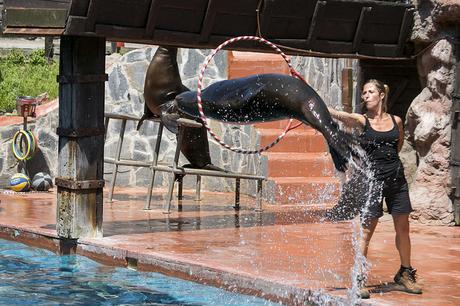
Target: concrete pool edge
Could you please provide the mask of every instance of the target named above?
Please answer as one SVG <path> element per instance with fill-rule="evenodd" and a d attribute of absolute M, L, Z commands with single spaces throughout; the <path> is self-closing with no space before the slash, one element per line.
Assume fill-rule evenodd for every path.
<path fill-rule="evenodd" d="M 220 288 L 233 292 L 260 297 L 275 302 L 291 305 L 310 303 L 315 304 L 319 303 L 332 305 L 346 303 L 346 290 L 337 290 L 338 295 L 332 294 L 322 290 L 306 289 L 274 282 L 255 277 L 248 276 L 185 261 L 172 259 L 165 256 L 139 253 L 115 247 L 109 247 L 97 244 L 96 239 L 80 239 L 76 245 L 75 253 L 106 265 L 124 267 L 128 268 L 128 261 L 136 261 L 136 270 L 158 272 L 166 275 Z M 57 254 L 61 254 L 61 240 L 54 234 L 31 230 L 23 228 L 0 224 L 0 238 L 7 240 L 23 243 L 30 246 L 46 249 Z"/>

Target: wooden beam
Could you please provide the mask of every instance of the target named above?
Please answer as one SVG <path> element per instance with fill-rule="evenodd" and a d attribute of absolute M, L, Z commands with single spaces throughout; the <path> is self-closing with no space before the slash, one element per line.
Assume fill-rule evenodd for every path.
<path fill-rule="evenodd" d="M 77 239 L 83 237 L 102 237 L 103 186 L 104 124 L 104 105 L 105 85 L 102 77 L 89 82 L 63 82 L 59 84 L 59 146 L 57 188 L 57 215 L 56 226 L 58 237 L 68 239 Z M 60 71 L 60 76 L 101 75 L 105 73 L 105 39 L 98 37 L 61 36 Z M 90 133 L 78 133 L 83 130 L 94 131 Z M 77 131 L 73 134 L 60 131 Z"/>
<path fill-rule="evenodd" d="M 158 17 L 159 14 L 160 0 L 152 0 L 151 3 L 150 7 L 147 21 L 145 29 L 145 38 L 153 38 L 155 27 Z"/>
<path fill-rule="evenodd" d="M 413 19 L 413 15 L 414 9 L 412 8 L 407 8 L 404 13 L 402 22 L 401 23 L 397 45 L 396 54 L 398 56 L 402 54 L 404 50 L 404 46 L 411 30 L 411 24 Z"/>
<path fill-rule="evenodd" d="M 200 42 L 207 42 L 211 33 L 212 28 L 214 24 L 217 11 L 215 3 L 217 3 L 213 0 L 209 0 L 203 24 L 200 35 Z"/>
<path fill-rule="evenodd" d="M 359 52 L 359 50 L 361 45 L 363 34 L 363 30 L 364 32 L 363 26 L 366 20 L 366 16 L 370 15 L 368 14 L 372 9 L 372 7 L 362 7 L 360 15 L 357 26 L 356 28 L 352 46 L 352 52 Z"/>
<path fill-rule="evenodd" d="M 127 27 L 121 26 L 115 27 L 108 25 L 101 24 L 97 24 L 94 29 L 94 32 L 99 36 L 103 36 L 110 40 L 123 41 L 129 41 L 130 38 L 134 41 L 140 41 L 140 38 L 145 36 L 146 32 L 144 28 Z M 150 38 L 146 38 L 146 42 L 150 42 Z"/>
<path fill-rule="evenodd" d="M 306 47 L 311 49 L 314 44 L 316 40 L 316 35 L 315 33 L 317 25 L 322 18 L 323 17 L 326 5 L 326 1 L 318 1 L 316 4 L 315 9 L 310 26 L 310 28 L 308 34 L 306 43 Z"/>
<path fill-rule="evenodd" d="M 88 32 L 94 32 L 95 30 L 95 26 L 97 14 L 97 5 L 98 1 L 96 0 L 90 0 L 88 7 L 86 22 L 85 29 Z"/>
<path fill-rule="evenodd" d="M 5 28 L 12 27 L 43 28 L 59 28 L 63 29 L 65 26 L 68 13 L 68 7 L 53 7 L 49 8 L 35 7 L 30 8 L 16 7 L 11 7 L 6 6 L 5 9 L 6 13 L 3 21 Z"/>

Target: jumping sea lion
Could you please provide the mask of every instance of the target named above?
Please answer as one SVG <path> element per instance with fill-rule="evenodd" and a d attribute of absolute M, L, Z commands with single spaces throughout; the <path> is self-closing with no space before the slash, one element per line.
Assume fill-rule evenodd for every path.
<path fill-rule="evenodd" d="M 202 102 L 205 115 L 209 118 L 229 123 L 248 124 L 286 119 L 296 119 L 312 127 L 321 132 L 327 141 L 336 168 L 340 171 L 346 171 L 347 160 L 355 154 L 351 146 L 356 142 L 352 136 L 340 130 L 332 118 L 324 102 L 314 89 L 300 79 L 282 74 L 261 74 L 248 77 L 222 81 L 212 84 L 202 91 Z M 196 92 L 189 91 L 177 95 L 173 102 L 169 105 L 170 111 L 186 114 L 199 119 Z M 166 123 L 172 125 L 172 121 Z"/>
<path fill-rule="evenodd" d="M 179 94 L 190 90 L 182 84 L 177 62 L 177 48 L 160 46 L 156 51 L 147 70 L 144 87 L 144 93 L 145 105 L 144 114 L 138 126 L 138 129 L 144 119 L 155 117 L 159 117 L 163 120 L 164 107 Z M 192 128 L 184 127 L 184 139 L 181 144 L 181 151 L 190 163 L 190 167 L 208 169 L 221 170 L 210 163 L 211 161 L 206 128 Z"/>

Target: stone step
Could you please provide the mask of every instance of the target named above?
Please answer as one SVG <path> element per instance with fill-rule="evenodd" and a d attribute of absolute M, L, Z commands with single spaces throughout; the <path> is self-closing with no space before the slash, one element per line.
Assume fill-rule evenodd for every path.
<path fill-rule="evenodd" d="M 269 180 L 275 182 L 275 203 L 280 204 L 300 204 L 304 205 L 326 203 L 337 203 L 340 192 L 340 184 L 338 178 L 332 177 L 270 177 Z"/>
<path fill-rule="evenodd" d="M 327 153 L 288 153 L 276 152 L 274 153 L 265 153 L 268 159 L 269 166 L 268 169 L 268 177 L 329 177 L 334 175 L 334 167 L 330 155 Z"/>
<path fill-rule="evenodd" d="M 268 152 L 296 152 L 300 153 L 315 152 L 328 152 L 328 147 L 324 138 L 320 133 L 310 128 L 311 129 L 297 129 L 289 131 L 280 142 L 268 150 Z M 282 129 L 257 129 L 260 136 L 261 146 L 265 146 L 271 143 L 282 133 Z"/>

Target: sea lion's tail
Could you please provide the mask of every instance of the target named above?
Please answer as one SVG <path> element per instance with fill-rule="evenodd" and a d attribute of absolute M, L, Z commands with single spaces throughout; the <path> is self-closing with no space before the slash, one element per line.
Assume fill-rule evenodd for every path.
<path fill-rule="evenodd" d="M 358 147 L 359 143 L 355 136 L 340 129 L 336 123 L 332 122 L 330 129 L 331 130 L 324 134 L 330 136 L 326 138 L 328 143 L 330 154 L 336 169 L 339 171 L 343 172 L 347 170 L 349 161 L 354 158 L 360 158 L 356 148 Z"/>
<path fill-rule="evenodd" d="M 347 170 L 347 168 L 348 160 L 341 155 L 330 145 L 329 144 L 329 149 L 331 156 L 332 159 L 336 169 L 339 171 L 343 172 Z"/>

